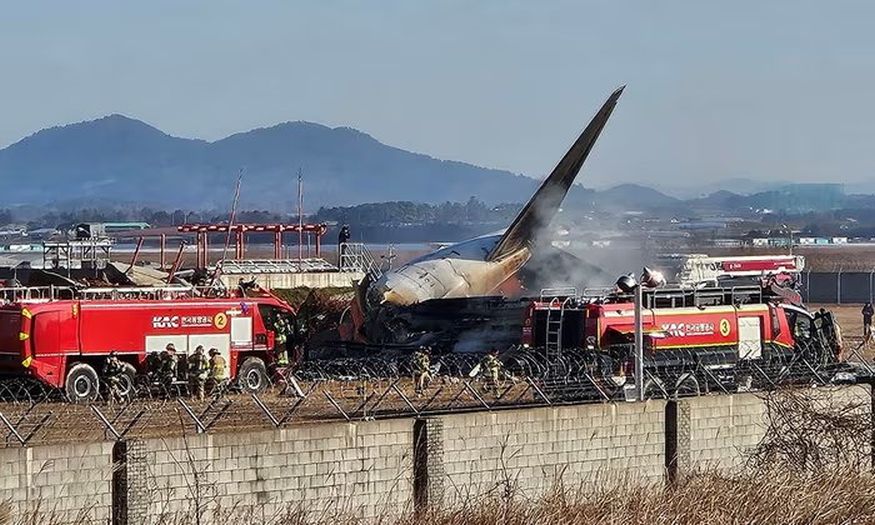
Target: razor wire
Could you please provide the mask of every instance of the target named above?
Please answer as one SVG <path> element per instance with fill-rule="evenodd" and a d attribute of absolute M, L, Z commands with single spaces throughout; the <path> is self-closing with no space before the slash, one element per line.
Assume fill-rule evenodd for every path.
<path fill-rule="evenodd" d="M 497 382 L 479 370 L 483 354 L 451 354 L 434 356 L 431 362 L 431 383 L 422 391 L 417 391 L 413 364 L 410 356 L 387 356 L 308 361 L 296 370 L 277 375 L 266 390 L 252 395 L 232 386 L 217 389 L 203 401 L 191 398 L 187 383 L 178 380 L 169 390 L 156 382 L 138 381 L 129 397 L 112 400 L 104 390 L 96 401 L 86 405 L 66 402 L 60 392 L 30 380 L 0 381 L 0 429 L 6 437 L 2 446 L 30 446 L 36 444 L 99 440 L 143 439 L 151 437 L 283 427 L 300 423 L 335 420 L 356 421 L 385 417 L 416 416 L 471 411 L 631 400 L 635 378 L 621 366 L 628 348 L 612 348 L 607 351 L 565 349 L 560 355 L 548 357 L 542 350 L 515 346 L 500 356 L 503 366 Z M 645 394 L 647 399 L 675 399 L 690 396 L 769 390 L 788 385 L 833 385 L 842 374 L 860 374 L 860 362 L 869 368 L 863 344 L 847 349 L 852 362 L 838 362 L 827 353 L 822 342 L 811 341 L 798 344 L 796 349 L 770 349 L 759 358 L 722 363 L 698 351 L 676 352 L 674 361 L 654 358 L 658 353 L 648 353 L 645 365 Z"/>

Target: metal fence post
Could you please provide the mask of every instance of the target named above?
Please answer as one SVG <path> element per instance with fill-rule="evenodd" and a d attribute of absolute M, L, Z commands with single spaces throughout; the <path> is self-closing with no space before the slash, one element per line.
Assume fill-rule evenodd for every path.
<path fill-rule="evenodd" d="M 636 287 L 634 301 L 634 332 L 635 354 L 635 378 L 637 389 L 637 401 L 643 401 L 645 392 L 644 380 L 643 351 L 644 344 L 643 339 L 643 329 L 642 310 L 643 296 L 642 285 L 639 283 Z"/>
<path fill-rule="evenodd" d="M 811 287 L 810 282 L 810 278 L 811 270 L 809 269 L 806 273 L 806 283 L 805 288 L 806 298 L 806 302 L 810 302 L 811 300 L 810 295 L 811 297 L 811 293 L 810 291 Z"/>

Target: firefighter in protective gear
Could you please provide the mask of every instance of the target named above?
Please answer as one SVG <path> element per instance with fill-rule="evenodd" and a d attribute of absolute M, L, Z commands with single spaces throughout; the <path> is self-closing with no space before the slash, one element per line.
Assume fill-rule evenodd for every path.
<path fill-rule="evenodd" d="M 122 401 L 123 397 L 121 387 L 122 375 L 126 372 L 115 351 L 111 351 L 105 362 L 102 370 L 104 379 L 107 383 L 110 402 L 118 401 Z"/>
<path fill-rule="evenodd" d="M 427 387 L 431 379 L 430 347 L 425 346 L 421 346 L 412 354 L 412 367 L 414 375 L 415 389 L 417 395 L 421 395 Z"/>
<path fill-rule="evenodd" d="M 868 341 L 872 336 L 872 327 L 873 315 L 875 315 L 875 309 L 870 302 L 866 302 L 862 308 L 861 312 L 863 319 L 863 335 L 864 339 Z"/>
<path fill-rule="evenodd" d="M 219 393 L 225 386 L 228 380 L 228 375 L 226 362 L 216 347 L 209 350 L 209 365 L 208 382 L 210 393 Z"/>
<path fill-rule="evenodd" d="M 161 357 L 157 351 L 152 351 L 147 354 L 145 365 L 145 369 L 147 377 L 150 383 L 155 382 L 160 375 L 161 363 Z"/>
<path fill-rule="evenodd" d="M 338 267 L 344 269 L 349 266 L 349 262 L 345 260 L 348 249 L 348 244 L 351 238 L 351 233 L 348 225 L 344 224 L 341 228 L 338 235 Z"/>
<path fill-rule="evenodd" d="M 194 354 L 188 358 L 188 376 L 191 394 L 199 400 L 204 400 L 205 394 L 205 386 L 209 373 L 209 365 L 203 346 L 199 345 L 195 350 Z"/>
<path fill-rule="evenodd" d="M 486 375 L 488 382 L 488 386 L 496 392 L 499 387 L 499 383 L 503 365 L 498 357 L 498 349 L 493 349 L 481 360 L 481 372 Z"/>
<path fill-rule="evenodd" d="M 291 331 L 291 327 L 285 317 L 281 316 L 277 316 L 274 326 L 275 338 L 275 344 L 274 348 L 277 366 L 284 367 L 289 365 L 288 356 L 287 345 L 289 337 Z"/>
<path fill-rule="evenodd" d="M 168 390 L 172 387 L 173 383 L 176 379 L 177 367 L 178 359 L 177 359 L 175 346 L 170 342 L 161 353 L 160 358 L 159 379 L 163 387 Z"/>

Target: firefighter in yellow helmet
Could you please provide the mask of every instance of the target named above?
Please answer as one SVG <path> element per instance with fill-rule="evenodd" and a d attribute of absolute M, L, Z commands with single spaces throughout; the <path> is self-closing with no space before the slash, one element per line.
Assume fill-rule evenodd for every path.
<path fill-rule="evenodd" d="M 216 347 L 209 350 L 209 370 L 207 382 L 210 394 L 217 394 L 222 392 L 226 386 L 228 381 L 228 376 L 227 363 Z"/>
<path fill-rule="evenodd" d="M 491 389 L 497 394 L 499 387 L 499 383 L 503 367 L 502 363 L 498 357 L 499 351 L 494 348 L 484 356 L 481 362 L 481 373 L 485 374 L 488 382 L 487 385 Z"/>
<path fill-rule="evenodd" d="M 209 364 L 202 345 L 198 345 L 194 353 L 188 359 L 188 376 L 190 388 L 190 394 L 198 399 L 202 401 L 205 396 L 205 384 L 209 374 Z"/>
<path fill-rule="evenodd" d="M 421 346 L 412 354 L 412 368 L 414 376 L 415 388 L 416 394 L 421 396 L 431 379 L 430 347 L 425 346 Z"/>

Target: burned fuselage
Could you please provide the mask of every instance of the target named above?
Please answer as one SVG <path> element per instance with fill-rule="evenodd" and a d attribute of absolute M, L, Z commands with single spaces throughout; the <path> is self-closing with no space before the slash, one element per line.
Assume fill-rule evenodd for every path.
<path fill-rule="evenodd" d="M 531 257 L 538 236 L 542 234 L 554 217 L 611 114 L 623 90 L 621 87 L 610 96 L 550 174 L 507 229 L 502 232 L 473 239 L 449 246 L 428 254 L 373 279 L 365 279 L 360 284 L 353 307 L 354 337 L 360 340 L 385 342 L 389 339 L 409 339 L 409 330 L 398 328 L 405 323 L 405 308 L 436 301 L 490 296 L 496 294 L 500 286 L 515 276 Z"/>

